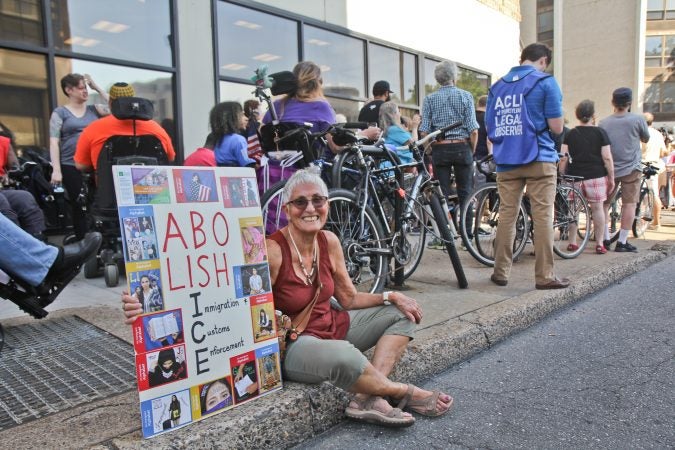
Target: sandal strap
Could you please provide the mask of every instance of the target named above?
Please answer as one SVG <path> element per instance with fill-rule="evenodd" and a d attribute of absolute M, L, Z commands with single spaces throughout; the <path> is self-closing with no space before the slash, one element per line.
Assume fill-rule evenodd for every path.
<path fill-rule="evenodd" d="M 412 398 L 415 386 L 412 384 L 408 384 L 407 392 L 399 402 L 397 405 L 397 409 L 403 410 L 408 403 Z"/>

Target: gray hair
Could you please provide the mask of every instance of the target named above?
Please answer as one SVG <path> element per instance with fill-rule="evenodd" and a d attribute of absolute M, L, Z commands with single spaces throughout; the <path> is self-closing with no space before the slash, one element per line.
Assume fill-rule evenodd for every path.
<path fill-rule="evenodd" d="M 393 125 L 401 125 L 400 121 L 396 120 L 396 114 L 398 110 L 398 105 L 393 102 L 385 102 L 380 106 L 379 115 L 379 125 L 382 130 L 384 130 L 384 134 L 387 135 L 389 127 Z"/>
<path fill-rule="evenodd" d="M 434 75 L 436 80 L 440 85 L 444 86 L 450 84 L 450 83 L 455 84 L 458 76 L 458 69 L 456 63 L 449 61 L 442 61 L 435 66 Z"/>
<path fill-rule="evenodd" d="M 282 193 L 282 204 L 284 205 L 291 200 L 291 196 L 296 187 L 305 184 L 311 184 L 319 188 L 321 195 L 328 196 L 328 189 L 326 184 L 320 175 L 320 169 L 317 167 L 311 167 L 299 170 L 290 177 L 284 187 Z"/>

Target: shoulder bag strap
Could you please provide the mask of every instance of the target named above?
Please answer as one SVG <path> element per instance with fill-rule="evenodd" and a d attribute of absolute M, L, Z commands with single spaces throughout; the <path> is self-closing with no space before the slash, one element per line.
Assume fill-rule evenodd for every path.
<path fill-rule="evenodd" d="M 317 301 L 323 286 L 320 280 L 320 258 L 319 251 L 317 248 L 317 272 L 315 282 L 316 286 L 316 290 L 312 300 L 305 308 L 292 322 L 292 328 L 299 334 L 301 334 L 307 326 L 312 311 Z"/>

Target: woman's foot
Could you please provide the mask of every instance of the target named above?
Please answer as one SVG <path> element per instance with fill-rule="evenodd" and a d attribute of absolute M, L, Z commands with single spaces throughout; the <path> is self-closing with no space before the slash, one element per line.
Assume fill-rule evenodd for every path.
<path fill-rule="evenodd" d="M 381 397 L 377 396 L 370 396 L 363 394 L 355 394 L 345 411 L 345 415 L 349 418 L 356 420 L 383 426 L 392 427 L 406 427 L 411 425 L 416 421 L 411 414 L 401 411 L 401 409 L 392 407 L 388 402 Z"/>
<path fill-rule="evenodd" d="M 424 390 L 411 384 L 408 384 L 405 393 L 398 403 L 397 407 L 401 409 L 406 408 L 414 412 L 427 416 L 439 416 L 448 412 L 451 408 L 453 404 L 453 398 L 450 396 L 437 390 L 431 391 Z"/>

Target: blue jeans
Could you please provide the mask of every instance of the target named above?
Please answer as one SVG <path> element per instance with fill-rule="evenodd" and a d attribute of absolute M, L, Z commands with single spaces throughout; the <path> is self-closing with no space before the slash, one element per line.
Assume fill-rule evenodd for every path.
<path fill-rule="evenodd" d="M 8 274 L 25 281 L 34 287 L 42 283 L 58 255 L 58 248 L 48 245 L 34 238 L 17 226 L 8 218 L 0 214 L 0 258 L 0 269 Z"/>

